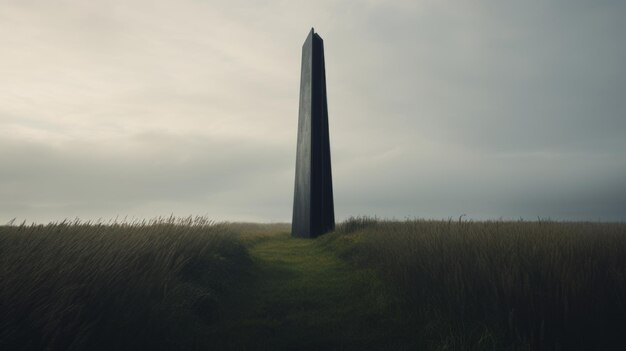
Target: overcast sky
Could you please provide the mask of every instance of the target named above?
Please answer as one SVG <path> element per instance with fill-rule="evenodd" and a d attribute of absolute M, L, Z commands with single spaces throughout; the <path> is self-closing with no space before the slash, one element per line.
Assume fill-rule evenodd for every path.
<path fill-rule="evenodd" d="M 390 218 L 449 218 L 464 214 L 473 219 L 550 218 L 564 220 L 626 220 L 626 2 L 622 1 L 311 1 L 164 1 L 144 0 L 96 1 L 0 0 L 0 224 L 13 219 L 41 222 L 66 218 L 149 218 L 160 215 L 204 215 L 217 220 L 290 221 L 294 186 L 301 46 L 312 26 L 324 38 L 336 217 L 340 220 L 352 215 L 373 215 Z"/>

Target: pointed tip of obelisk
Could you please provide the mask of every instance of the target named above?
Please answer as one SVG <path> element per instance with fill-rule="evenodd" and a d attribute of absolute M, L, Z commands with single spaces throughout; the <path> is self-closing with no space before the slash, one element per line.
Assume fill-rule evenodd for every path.
<path fill-rule="evenodd" d="M 309 33 L 309 36 L 313 38 L 316 38 L 321 40 L 321 38 L 318 33 L 315 32 L 314 27 L 312 27 Z"/>

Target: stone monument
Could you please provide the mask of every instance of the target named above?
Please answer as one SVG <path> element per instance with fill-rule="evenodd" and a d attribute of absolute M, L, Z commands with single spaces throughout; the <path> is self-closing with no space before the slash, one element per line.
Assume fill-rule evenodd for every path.
<path fill-rule="evenodd" d="M 313 238 L 330 231 L 334 230 L 335 226 L 332 181 L 329 136 L 328 117 L 323 40 L 312 28 L 302 47 L 302 56 L 299 107 L 296 169 L 292 226 L 292 236 L 296 237 Z"/>

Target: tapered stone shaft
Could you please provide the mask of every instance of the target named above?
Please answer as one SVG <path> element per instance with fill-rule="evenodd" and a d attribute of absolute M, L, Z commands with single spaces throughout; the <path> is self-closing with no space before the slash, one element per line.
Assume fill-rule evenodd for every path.
<path fill-rule="evenodd" d="M 323 40 L 312 28 L 302 47 L 302 59 L 298 127 L 297 152 L 294 198 L 292 225 L 292 236 L 298 237 L 313 238 L 335 229 L 335 225 L 329 136 Z"/>

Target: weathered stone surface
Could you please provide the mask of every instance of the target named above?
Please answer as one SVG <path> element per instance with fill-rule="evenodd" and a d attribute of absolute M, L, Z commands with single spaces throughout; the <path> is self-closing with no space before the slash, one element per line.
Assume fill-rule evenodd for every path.
<path fill-rule="evenodd" d="M 299 237 L 313 238 L 332 230 L 335 226 L 329 136 L 323 40 L 312 28 L 302 47 L 302 60 L 300 94 L 297 151 L 296 170 L 292 224 L 292 236 Z"/>

